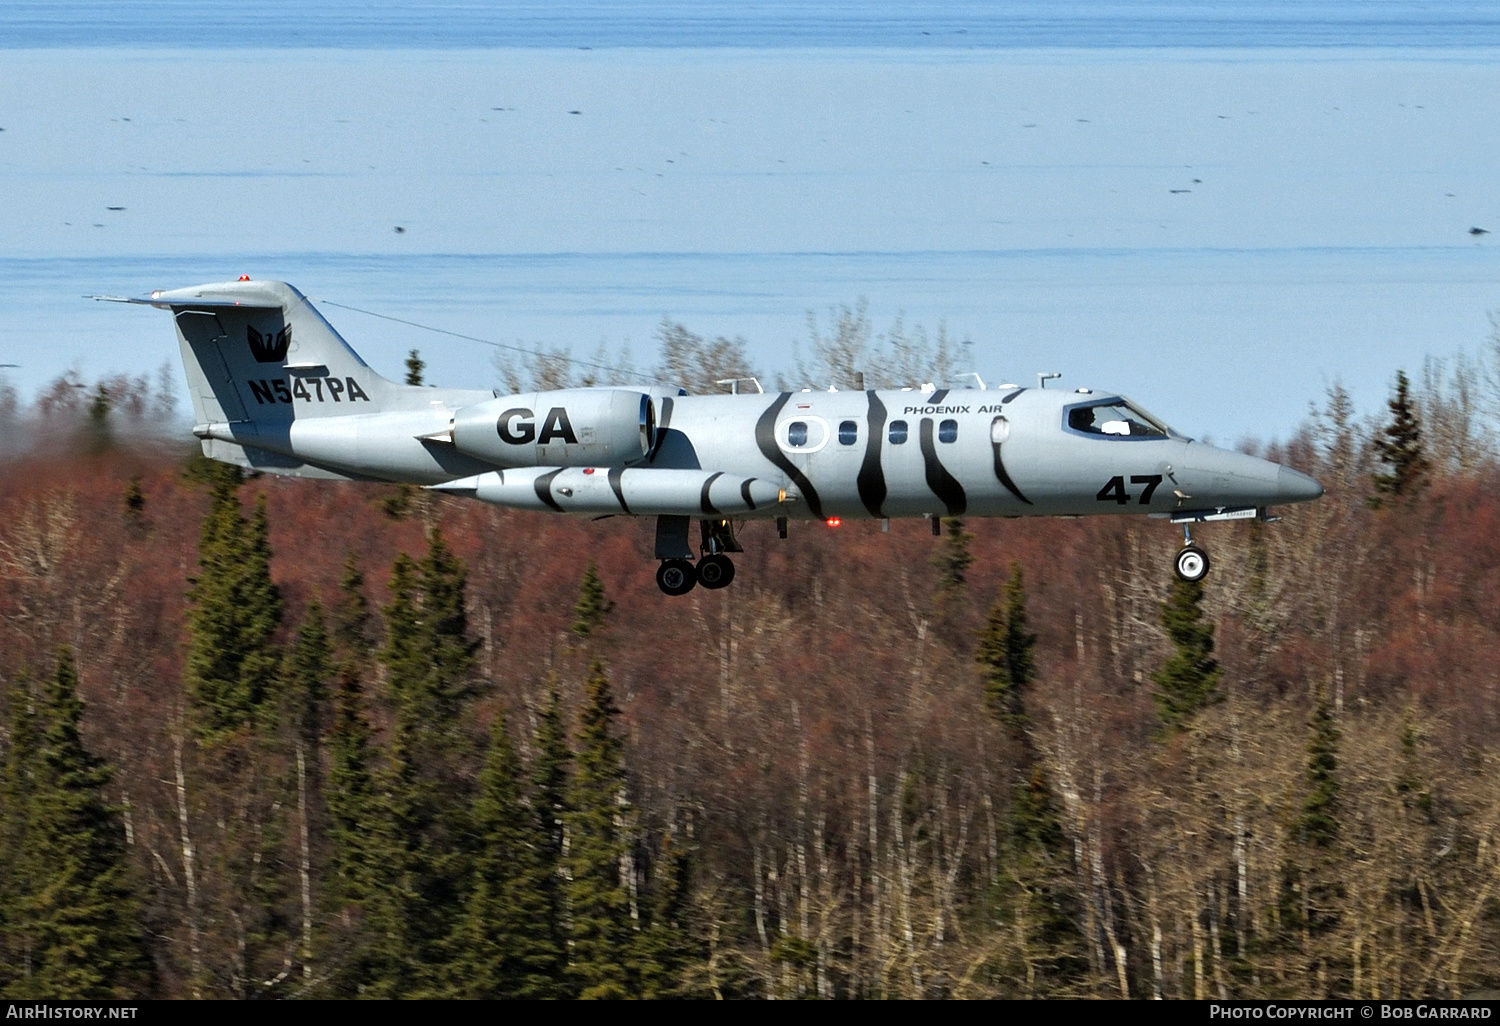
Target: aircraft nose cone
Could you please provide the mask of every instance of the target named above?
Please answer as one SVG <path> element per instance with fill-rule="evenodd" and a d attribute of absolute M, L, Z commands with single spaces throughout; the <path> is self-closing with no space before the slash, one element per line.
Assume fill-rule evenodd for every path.
<path fill-rule="evenodd" d="M 1318 481 L 1307 475 L 1286 467 L 1281 467 L 1277 478 L 1277 503 L 1303 502 L 1315 500 L 1324 494 L 1324 489 Z"/>

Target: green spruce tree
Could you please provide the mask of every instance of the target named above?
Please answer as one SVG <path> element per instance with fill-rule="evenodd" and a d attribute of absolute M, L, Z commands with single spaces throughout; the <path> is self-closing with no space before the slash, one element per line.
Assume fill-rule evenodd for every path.
<path fill-rule="evenodd" d="M 273 640 L 282 615 L 282 602 L 269 572 L 270 556 L 265 498 L 260 496 L 253 518 L 247 522 L 240 505 L 236 480 L 223 475 L 213 483 L 209 511 L 202 524 L 199 552 L 199 573 L 192 583 L 188 620 L 189 642 L 184 675 L 193 721 L 203 739 L 209 741 L 254 723 L 263 702 L 274 692 L 281 660 Z"/>
<path fill-rule="evenodd" d="M 359 674 L 353 664 L 344 660 L 336 675 L 332 722 L 327 739 L 329 765 L 325 798 L 327 809 L 327 854 L 321 877 L 320 902 L 322 927 L 317 947 L 331 996 L 358 997 L 370 983 L 373 973 L 368 952 L 373 946 L 365 907 L 375 889 L 390 879 L 392 842 L 372 766 L 372 730 L 365 713 Z"/>
<path fill-rule="evenodd" d="M 1305 772 L 1306 791 L 1297 825 L 1298 840 L 1304 845 L 1327 849 L 1335 843 L 1339 835 L 1338 813 L 1340 788 L 1337 773 L 1338 764 L 1337 753 L 1340 734 L 1333 719 L 1326 697 L 1320 695 L 1309 722 L 1308 760 Z"/>
<path fill-rule="evenodd" d="M 1324 693 L 1319 693 L 1308 723 L 1307 761 L 1304 772 L 1304 793 L 1290 825 L 1289 861 L 1284 870 L 1279 915 L 1283 944 L 1291 944 L 1310 958 L 1315 952 L 1314 939 L 1336 930 L 1342 918 L 1348 855 L 1340 850 L 1340 785 L 1338 777 L 1338 745 L 1341 738 Z M 1320 974 L 1309 964 L 1308 982 Z M 1319 997 L 1327 994 L 1309 989 L 1308 996 Z"/>
<path fill-rule="evenodd" d="M 417 349 L 411 349 L 405 362 L 406 370 L 405 383 L 409 386 L 420 386 L 424 384 L 424 373 L 426 364 L 421 358 Z"/>
<path fill-rule="evenodd" d="M 1044 768 L 1038 756 L 1025 703 L 1037 675 L 1035 660 L 1036 635 L 1030 631 L 1023 570 L 1013 561 L 1004 593 L 994 604 L 980 633 L 977 654 L 986 702 L 993 715 L 1008 729 L 1018 757 L 1005 826 L 1003 855 L 1005 862 L 994 897 L 995 913 L 1018 942 L 1017 963 L 998 968 L 1027 997 L 1070 993 L 1087 969 L 1077 918 L 1077 903 L 1071 881 L 1071 851 Z"/>
<path fill-rule="evenodd" d="M 531 803 L 536 815 L 541 838 L 539 885 L 544 895 L 544 915 L 553 945 L 560 950 L 566 950 L 568 941 L 566 880 L 563 863 L 567 819 L 569 812 L 570 771 L 573 755 L 568 743 L 560 696 L 555 679 L 549 682 L 547 703 L 540 713 L 534 740 L 535 754 L 531 766 Z M 562 984 L 569 996 L 576 992 L 572 977 L 565 977 Z"/>
<path fill-rule="evenodd" d="M 202 525 L 198 575 L 192 583 L 186 663 L 187 719 L 198 741 L 184 761 L 189 820 L 212 829 L 196 830 L 203 932 L 200 950 L 208 955 L 192 985 L 218 995 L 244 998 L 266 992 L 283 968 L 285 952 L 296 943 L 298 911 L 295 769 L 286 738 L 283 656 L 274 638 L 282 616 L 282 601 L 270 575 L 269 530 L 265 496 L 259 496 L 252 517 L 245 518 L 239 503 L 237 474 L 210 474 L 210 507 Z"/>
<path fill-rule="evenodd" d="M 346 556 L 337 603 L 333 611 L 331 630 L 332 640 L 340 661 L 351 661 L 356 668 L 362 670 L 368 665 L 373 647 L 370 640 L 371 614 L 365 592 L 365 579 L 356 556 L 351 550 Z"/>
<path fill-rule="evenodd" d="M 313 885 L 314 837 L 321 836 L 324 813 L 321 797 L 323 714 L 332 655 L 320 603 L 315 598 L 310 601 L 284 669 L 283 697 L 287 707 L 281 718 L 284 737 L 282 744 L 290 746 L 295 774 L 297 871 L 300 912 L 300 943 L 298 956 L 302 964 L 304 981 L 312 976 L 315 889 Z"/>
<path fill-rule="evenodd" d="M 590 558 L 580 585 L 578 599 L 575 605 L 572 632 L 580 638 L 588 638 L 603 626 L 605 616 L 612 609 L 612 604 L 607 600 L 603 584 L 596 564 Z"/>
<path fill-rule="evenodd" d="M 970 551 L 969 544 L 975 536 L 966 532 L 963 519 L 959 517 L 942 518 L 942 525 L 945 529 L 943 542 L 932 558 L 932 564 L 938 569 L 939 575 L 937 587 L 940 594 L 955 591 L 962 588 L 967 582 L 967 570 L 976 560 Z"/>
<path fill-rule="evenodd" d="M 31 897 L 40 889 L 44 871 L 38 861 L 38 851 L 30 842 L 34 795 L 38 780 L 39 746 L 35 698 L 28 673 L 22 672 L 8 687 L 9 733 L 5 738 L 4 789 L 0 796 L 0 997 L 10 993 L 13 985 L 30 971 L 33 942 L 28 927 Z"/>
<path fill-rule="evenodd" d="M 468 636 L 464 594 L 466 574 L 436 528 L 430 532 L 428 552 L 419 564 L 401 554 L 392 569 L 392 603 L 383 611 L 388 635 L 382 654 L 395 713 L 387 764 L 380 777 L 383 850 L 391 872 L 375 886 L 368 901 L 372 930 L 370 993 L 381 996 L 421 996 L 442 993 L 444 967 L 475 857 L 469 813 L 474 774 L 469 759 L 475 753 L 461 716 L 465 701 L 472 696 L 475 643 Z"/>
<path fill-rule="evenodd" d="M 423 614 L 430 640 L 432 711 L 450 722 L 458 717 L 460 703 L 474 695 L 472 676 L 479 642 L 469 637 L 466 607 L 467 572 L 462 562 L 448 547 L 440 532 L 434 527 L 429 533 L 428 552 L 419 567 Z"/>
<path fill-rule="evenodd" d="M 317 745 L 322 733 L 321 718 L 327 684 L 332 670 L 332 654 L 329 637 L 320 602 L 315 598 L 309 601 L 305 616 L 291 648 L 287 653 L 283 674 L 282 693 L 288 707 L 282 719 L 293 728 L 294 736 L 309 745 Z"/>
<path fill-rule="evenodd" d="M 359 996 L 380 999 L 433 997 L 438 993 L 444 954 L 443 903 L 454 898 L 443 886 L 432 841 L 434 813 L 430 787 L 424 787 L 410 748 L 411 731 L 398 728 L 389 743 L 387 764 L 376 776 L 376 820 L 362 843 L 370 870 L 354 977 Z"/>
<path fill-rule="evenodd" d="M 429 753 L 421 750 L 424 746 L 451 747 L 463 702 L 474 694 L 472 676 L 478 643 L 469 638 L 465 605 L 466 570 L 447 545 L 437 529 L 430 531 L 428 552 L 419 565 L 402 553 L 393 566 L 390 588 L 393 601 L 384 611 L 388 639 L 381 655 L 395 706 L 418 736 L 418 759 Z"/>
<path fill-rule="evenodd" d="M 629 897 L 621 881 L 622 860 L 627 851 L 630 810 L 626 803 L 622 745 L 613 730 L 613 720 L 618 714 L 603 665 L 596 659 L 590 667 L 577 747 L 576 764 L 567 817 L 567 854 L 571 955 L 570 972 L 577 984 L 580 999 L 606 999 L 636 996 L 635 986 L 626 968 L 634 942 Z"/>
<path fill-rule="evenodd" d="M 111 447 L 114 439 L 110 421 L 113 399 L 106 386 L 99 382 L 95 389 L 95 393 L 88 407 L 88 417 L 85 437 L 88 450 L 93 453 L 102 453 Z"/>
<path fill-rule="evenodd" d="M 136 901 L 128 880 L 124 831 L 118 812 L 103 796 L 112 772 L 84 748 L 79 730 L 83 706 L 76 693 L 77 677 L 70 651 L 62 649 L 52 677 L 28 726 L 36 732 L 31 742 L 17 746 L 33 761 L 26 797 L 25 845 L 29 871 L 22 875 L 23 890 L 11 907 L 26 942 L 26 972 L 8 984 L 6 997 L 24 999 L 121 999 L 143 995 L 149 984 L 150 973 Z"/>
<path fill-rule="evenodd" d="M 1003 597 L 996 601 L 980 634 L 976 658 L 981 667 L 985 697 L 992 712 L 1015 731 L 1025 744 L 1029 744 L 1024 698 L 1028 688 L 1035 678 L 1035 635 L 1030 633 L 1023 573 L 1019 564 L 1013 561 Z"/>
<path fill-rule="evenodd" d="M 679 847 L 671 833 L 665 833 L 652 866 L 650 897 L 645 925 L 636 933 L 631 969 L 641 998 L 649 1000 L 706 996 L 693 991 L 686 980 L 687 970 L 698 954 L 690 930 L 688 919 L 688 901 L 691 872 L 691 860 L 688 852 Z"/>
<path fill-rule="evenodd" d="M 422 700 L 421 694 L 430 670 L 428 657 L 429 637 L 421 610 L 418 590 L 416 565 L 406 553 L 401 552 L 394 561 L 388 585 L 392 601 L 381 611 L 386 628 L 384 646 L 378 656 L 386 669 L 386 682 L 392 704 L 399 710 L 403 710 L 412 702 Z"/>
<path fill-rule="evenodd" d="M 328 740 L 330 761 L 327 796 L 330 848 L 323 891 L 328 897 L 327 905 L 347 921 L 350 909 L 357 907 L 367 896 L 378 865 L 373 861 L 368 843 L 378 823 L 377 795 L 371 763 L 371 727 L 364 712 L 362 690 L 358 675 L 346 663 L 337 679 L 333 721 Z"/>
<path fill-rule="evenodd" d="M 1075 994 L 1089 971 L 1083 932 L 1079 927 L 1080 911 L 1072 880 L 1073 854 L 1047 777 L 1041 763 L 1034 760 L 1012 791 L 1008 818 L 1007 865 L 997 904 L 1001 916 L 1019 943 L 1019 964 L 1011 968 L 1012 983 L 1026 998 Z"/>
<path fill-rule="evenodd" d="M 1393 393 L 1388 403 L 1391 419 L 1374 443 L 1379 459 L 1390 469 L 1372 476 L 1376 495 L 1371 498 L 1373 505 L 1379 506 L 1385 496 L 1394 499 L 1413 496 L 1418 493 L 1426 483 L 1429 467 L 1423 446 L 1421 426 L 1405 371 L 1398 371 Z"/>
<path fill-rule="evenodd" d="M 1157 688 L 1153 695 L 1163 727 L 1169 731 L 1183 731 L 1198 711 L 1217 700 L 1217 685 L 1223 673 L 1214 656 L 1214 625 L 1203 621 L 1202 601 L 1204 593 L 1202 582 L 1177 580 L 1161 610 L 1162 624 L 1176 647 L 1162 667 L 1152 676 Z"/>
<path fill-rule="evenodd" d="M 468 999 L 561 997 L 566 954 L 552 931 L 549 875 L 555 866 L 547 856 L 548 840 L 535 810 L 524 804 L 521 790 L 522 768 L 511 742 L 503 715 L 496 716 L 490 747 L 471 819 L 478 839 L 472 886 L 451 948 L 453 956 L 447 970 L 451 995 Z"/>
<path fill-rule="evenodd" d="M 1400 738 L 1401 752 L 1401 766 L 1395 785 L 1396 790 L 1406 808 L 1414 808 L 1430 819 L 1433 811 L 1434 799 L 1431 788 L 1426 784 L 1420 764 L 1419 749 L 1420 734 L 1412 716 L 1412 711 L 1407 709 Z"/>

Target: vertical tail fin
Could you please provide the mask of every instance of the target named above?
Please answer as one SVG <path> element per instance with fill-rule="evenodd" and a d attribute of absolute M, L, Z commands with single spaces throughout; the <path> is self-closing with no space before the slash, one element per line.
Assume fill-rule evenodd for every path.
<path fill-rule="evenodd" d="M 198 424 L 253 422 L 259 424 L 281 424 L 300 419 L 408 408 L 426 401 L 415 389 L 393 383 L 373 371 L 295 287 L 281 281 L 236 281 L 154 293 L 144 302 L 173 312 L 195 414 Z"/>
<path fill-rule="evenodd" d="M 153 306 L 173 313 L 196 419 L 194 430 L 209 457 L 273 473 L 302 476 L 438 481 L 474 473 L 488 465 L 432 449 L 458 408 L 494 398 L 494 390 L 436 389 L 394 383 L 376 373 L 349 346 L 297 289 L 284 282 L 242 280 L 153 293 L 147 298 L 93 297 Z"/>

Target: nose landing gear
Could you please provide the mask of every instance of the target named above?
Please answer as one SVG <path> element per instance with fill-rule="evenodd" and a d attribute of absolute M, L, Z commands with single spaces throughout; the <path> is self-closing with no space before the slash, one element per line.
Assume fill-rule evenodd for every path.
<path fill-rule="evenodd" d="M 1202 580 L 1207 574 L 1210 568 L 1210 559 L 1202 549 L 1189 545 L 1180 550 L 1175 559 L 1174 566 L 1175 573 L 1181 580 L 1191 582 Z"/>
<path fill-rule="evenodd" d="M 1174 561 L 1174 571 L 1179 579 L 1189 582 L 1201 581 L 1209 572 L 1211 565 L 1208 555 L 1204 550 L 1193 543 L 1189 525 L 1183 524 L 1184 546 L 1177 554 Z"/>

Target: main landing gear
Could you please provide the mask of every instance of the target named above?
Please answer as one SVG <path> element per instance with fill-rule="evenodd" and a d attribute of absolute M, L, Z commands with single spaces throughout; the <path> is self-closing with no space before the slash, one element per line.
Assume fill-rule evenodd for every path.
<path fill-rule="evenodd" d="M 664 560 L 659 566 L 656 577 L 659 588 L 666 594 L 674 596 L 685 594 L 693 589 L 699 581 L 698 569 L 690 560 L 678 558 Z"/>
<path fill-rule="evenodd" d="M 735 568 L 727 553 L 744 551 L 735 540 L 732 522 L 727 519 L 701 520 L 701 558 L 694 564 L 687 540 L 689 518 L 661 516 L 658 520 L 656 554 L 662 560 L 656 575 L 658 586 L 665 594 L 675 596 L 686 594 L 699 584 L 708 589 L 719 589 L 727 586 L 734 580 Z"/>
<path fill-rule="evenodd" d="M 1184 546 L 1177 554 L 1174 561 L 1174 570 L 1178 578 L 1187 582 L 1200 581 L 1206 577 L 1211 567 L 1209 557 L 1205 551 L 1193 543 L 1189 525 L 1183 524 Z"/>

